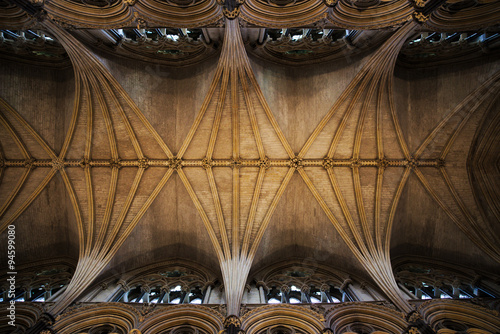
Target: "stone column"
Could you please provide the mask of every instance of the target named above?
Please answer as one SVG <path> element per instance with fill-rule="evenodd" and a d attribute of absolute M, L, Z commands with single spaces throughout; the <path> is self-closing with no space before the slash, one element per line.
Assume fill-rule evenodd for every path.
<path fill-rule="evenodd" d="M 212 288 L 212 286 L 211 284 L 207 286 L 205 292 L 204 297 L 202 303 L 204 304 L 208 304 L 209 302 L 211 292 Z"/>
<path fill-rule="evenodd" d="M 258 281 L 256 285 L 258 287 L 259 291 L 259 296 L 260 302 L 261 304 L 265 304 L 267 303 L 266 296 L 264 289 L 265 287 L 268 292 L 268 290 L 266 284 L 262 281 Z"/>

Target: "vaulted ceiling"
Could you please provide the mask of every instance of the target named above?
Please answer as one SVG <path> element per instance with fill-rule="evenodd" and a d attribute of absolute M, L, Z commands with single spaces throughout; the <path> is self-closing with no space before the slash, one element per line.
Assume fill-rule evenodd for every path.
<path fill-rule="evenodd" d="M 181 258 L 219 269 L 225 287 L 229 314 L 237 314 L 245 285 L 259 269 L 275 262 L 298 258 L 338 268 L 374 282 L 400 310 L 408 312 L 411 306 L 400 295 L 393 276 L 391 261 L 396 257 L 425 256 L 496 272 L 500 261 L 498 138 L 500 75 L 497 48 L 499 13 L 498 1 L 416 1 L 252 1 L 219 3 L 215 1 L 65 1 L 1 2 L 1 28 L 11 31 L 37 31 L 49 46 L 65 50 L 51 61 L 2 51 L 0 92 L 1 230 L 14 223 L 18 240 L 18 261 L 25 264 L 42 259 L 66 258 L 77 266 L 69 288 L 50 312 L 59 314 L 97 279 L 170 258 Z M 434 62 L 419 59 L 410 49 L 431 32 L 480 34 L 490 41 L 490 55 L 478 55 L 481 45 L 468 48 L 464 35 L 453 50 L 473 50 L 463 54 L 459 66 L 446 47 L 452 44 L 443 37 Z M 200 52 L 188 53 L 197 43 L 185 33 L 184 40 L 169 43 L 168 50 L 185 48 L 180 55 L 157 59 L 138 47 L 148 41 L 146 29 L 155 30 L 159 41 L 162 27 L 201 29 L 204 43 L 199 43 Z M 275 29 L 292 28 L 325 33 L 319 43 L 304 32 L 299 42 L 290 41 L 290 32 L 284 29 L 274 42 L 270 36 Z M 326 34 L 345 29 L 357 31 L 337 44 Z M 117 35 L 117 29 L 135 29 L 138 38 L 134 41 Z M 279 56 L 280 43 L 285 43 L 289 58 Z M 135 49 L 124 49 L 121 42 L 133 44 Z"/>

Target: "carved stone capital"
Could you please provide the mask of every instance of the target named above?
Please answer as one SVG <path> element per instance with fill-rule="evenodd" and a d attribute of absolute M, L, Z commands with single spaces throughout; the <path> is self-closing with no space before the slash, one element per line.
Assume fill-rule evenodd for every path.
<path fill-rule="evenodd" d="M 137 0 L 124 0 L 124 3 L 130 6 L 131 6 L 135 5 L 136 1 Z"/>
<path fill-rule="evenodd" d="M 280 292 L 281 291 L 285 293 L 288 293 L 290 291 L 290 287 L 289 286 L 285 284 L 286 285 L 282 285 L 280 288 Z"/>

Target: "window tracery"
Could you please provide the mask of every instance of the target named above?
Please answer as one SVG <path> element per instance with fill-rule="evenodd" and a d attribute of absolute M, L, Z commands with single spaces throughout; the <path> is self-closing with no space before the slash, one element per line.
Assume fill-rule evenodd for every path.
<path fill-rule="evenodd" d="M 431 299 L 435 298 L 446 299 L 454 298 L 455 299 L 463 299 L 481 297 L 497 297 L 497 294 L 489 286 L 484 284 L 482 277 L 471 271 L 467 272 L 456 270 L 437 265 L 421 263 L 408 263 L 395 268 L 395 277 L 400 287 L 410 298 L 423 299 Z"/>
<path fill-rule="evenodd" d="M 45 267 L 36 267 L 30 270 L 26 269 L 20 270 L 16 280 L 14 293 L 9 293 L 10 287 L 4 284 L 0 288 L 0 302 L 9 302 L 14 299 L 17 302 L 44 302 L 52 300 L 57 297 L 58 292 L 62 291 L 69 283 L 73 273 L 73 269 L 66 265 L 56 265 Z M 6 282 L 6 277 L 1 281 Z"/>
<path fill-rule="evenodd" d="M 174 262 L 161 263 L 127 273 L 122 276 L 119 280 L 111 279 L 105 282 L 105 286 L 112 285 L 115 289 L 107 301 L 130 303 L 171 304 L 201 304 L 208 303 L 212 289 L 218 281 L 212 273 L 206 269 L 196 265 L 184 262 L 182 265 L 178 264 Z M 89 297 L 88 301 L 92 301 L 96 295 L 95 293 Z M 96 287 L 97 294 L 101 291 Z M 114 288 L 105 288 L 108 290 Z"/>
<path fill-rule="evenodd" d="M 351 287 L 352 281 L 349 276 L 343 273 L 336 273 L 324 268 L 309 268 L 300 264 L 294 264 L 290 265 L 280 265 L 270 270 L 266 273 L 262 273 L 260 278 L 256 277 L 257 286 L 261 294 L 265 298 L 261 302 L 272 304 L 285 303 L 295 304 L 306 303 L 337 303 L 357 300 L 358 298 Z"/>

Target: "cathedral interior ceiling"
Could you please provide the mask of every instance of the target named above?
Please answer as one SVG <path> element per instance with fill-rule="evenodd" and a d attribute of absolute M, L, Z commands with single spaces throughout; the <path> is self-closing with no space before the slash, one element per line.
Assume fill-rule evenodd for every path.
<path fill-rule="evenodd" d="M 79 297 L 97 277 L 107 278 L 172 257 L 204 264 L 223 282 L 229 314 L 237 314 L 246 282 L 270 264 L 293 258 L 346 271 L 378 287 L 400 311 L 409 312 L 413 307 L 399 295 L 392 269 L 392 258 L 414 255 L 436 258 L 495 271 L 500 261 L 500 208 L 498 180 L 500 70 L 498 60 L 500 1 L 438 1 L 366 0 L 310 1 L 247 0 L 235 9 L 211 0 L 119 1 L 54 0 L 29 2 L 1 0 L 0 9 L 1 46 L 2 72 L 0 95 L 0 232 L 15 223 L 21 248 L 19 260 L 63 258 L 74 266 L 74 276 L 65 292 L 50 312 L 58 314 Z M 437 54 L 427 69 L 421 55 Z M 468 64 L 453 72 L 451 63 Z"/>

